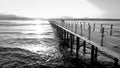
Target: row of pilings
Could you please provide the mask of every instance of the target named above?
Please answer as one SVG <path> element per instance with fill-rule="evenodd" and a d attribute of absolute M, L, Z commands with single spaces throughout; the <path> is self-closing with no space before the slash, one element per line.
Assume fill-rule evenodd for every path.
<path fill-rule="evenodd" d="M 91 57 L 90 62 L 91 60 L 89 68 L 96 68 L 97 66 L 97 62 L 98 52 L 100 52 L 96 46 L 95 48 L 95 46 L 88 43 L 87 42 L 87 41 L 81 39 L 77 36 L 67 31 L 62 28 L 51 22 L 49 23 L 53 26 L 51 27 L 55 27 L 54 28 L 57 32 L 57 34 L 61 42 L 62 42 L 61 45 L 66 47 L 70 48 L 70 50 L 71 56 L 74 52 L 75 54 L 75 59 L 78 60 L 79 60 L 79 50 L 81 46 L 83 47 L 82 51 L 84 52 L 82 52 L 84 56 L 86 53 L 86 48 L 87 46 L 85 45 L 89 45 L 87 44 L 91 45 L 90 49 L 91 49 L 90 53 L 91 51 Z M 113 64 L 112 68 L 119 68 L 118 65 L 118 59 L 111 56 L 107 55 L 103 53 L 100 54 L 103 54 L 109 58 L 113 59 L 114 61 L 114 66 Z M 76 66 L 78 66 L 77 64 L 79 63 L 76 61 Z M 102 68 L 105 66 L 101 67 Z M 75 50 L 74 48 L 75 46 Z M 76 67 L 78 68 L 80 67 Z"/>

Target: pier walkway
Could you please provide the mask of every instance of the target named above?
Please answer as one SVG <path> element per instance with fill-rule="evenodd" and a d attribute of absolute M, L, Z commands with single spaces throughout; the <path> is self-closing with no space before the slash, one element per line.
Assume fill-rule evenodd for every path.
<path fill-rule="evenodd" d="M 112 29 L 113 25 L 111 25 L 110 34 L 110 35 L 108 35 L 106 34 L 104 29 L 105 29 L 101 24 L 100 32 L 98 32 L 94 31 L 99 29 L 95 29 L 95 25 L 94 23 L 92 28 L 92 26 L 89 22 L 86 27 L 85 23 L 78 22 L 72 21 L 68 19 L 67 20 L 61 19 L 50 19 L 49 21 L 52 26 L 55 27 L 59 34 L 61 39 L 67 42 L 65 43 L 68 45 L 70 45 L 71 51 L 72 54 L 73 50 L 73 43 L 75 39 L 76 43 L 76 58 L 78 58 L 79 52 L 80 47 L 83 47 L 83 52 L 85 55 L 86 51 L 86 43 L 88 43 L 90 45 L 91 49 L 91 68 L 94 68 L 94 64 L 97 60 L 97 56 L 98 52 L 102 52 L 100 53 L 114 60 L 114 67 L 117 68 L 119 64 L 120 60 L 120 49 L 119 47 L 120 43 L 120 39 L 119 39 L 115 37 L 111 36 L 112 34 Z M 79 42 L 82 40 L 82 43 Z"/>

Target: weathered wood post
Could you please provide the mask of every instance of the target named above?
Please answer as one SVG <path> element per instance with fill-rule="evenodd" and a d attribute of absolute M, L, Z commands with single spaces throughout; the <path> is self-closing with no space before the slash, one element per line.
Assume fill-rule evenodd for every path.
<path fill-rule="evenodd" d="M 78 59 L 79 53 L 79 37 L 77 37 L 76 40 L 77 44 L 76 45 L 76 59 Z"/>
<path fill-rule="evenodd" d="M 104 27 L 102 27 L 101 30 L 101 44 L 99 45 L 103 46 L 103 42 L 104 34 Z"/>
<path fill-rule="evenodd" d="M 99 48 L 95 47 L 95 52 L 94 57 L 95 57 L 94 61 L 97 62 L 97 55 L 98 49 Z"/>
<path fill-rule="evenodd" d="M 92 44 L 91 46 L 91 68 L 94 68 L 94 50 L 95 48 Z"/>
<path fill-rule="evenodd" d="M 103 25 L 104 24 L 101 24 L 100 33 L 101 33 Z"/>
<path fill-rule="evenodd" d="M 77 33 L 77 23 L 75 23 L 75 33 Z"/>
<path fill-rule="evenodd" d="M 94 68 L 95 54 L 94 51 L 95 53 L 95 49 L 94 45 L 91 45 L 91 68 Z M 88 40 L 90 40 L 91 32 L 91 27 L 89 23 L 88 26 L 88 32 L 89 30 L 88 36 Z"/>
<path fill-rule="evenodd" d="M 93 25 L 93 31 L 95 31 L 95 22 Z"/>
<path fill-rule="evenodd" d="M 111 24 L 110 32 L 110 36 L 112 36 L 113 24 Z"/>
<path fill-rule="evenodd" d="M 72 23 L 72 32 L 74 32 L 74 23 Z"/>
<path fill-rule="evenodd" d="M 80 24 L 81 32 L 80 36 L 81 35 L 82 37 L 82 24 Z"/>
<path fill-rule="evenodd" d="M 88 29 L 89 31 L 89 27 L 90 23 L 88 23 Z"/>
<path fill-rule="evenodd" d="M 85 56 L 86 52 L 86 41 L 84 41 L 83 44 L 83 53 Z"/>
<path fill-rule="evenodd" d="M 70 51 L 72 55 L 73 51 L 73 43 L 74 39 L 73 41 L 74 36 L 71 34 L 70 33 L 70 38 L 71 42 L 70 43 L 71 47 L 71 51 Z"/>
<path fill-rule="evenodd" d="M 75 27 L 76 25 L 74 21 L 73 26 L 74 24 L 73 28 L 74 26 L 73 31 L 74 33 L 75 31 Z"/>
<path fill-rule="evenodd" d="M 90 40 L 91 32 L 91 27 L 89 23 L 88 28 L 88 32 L 89 30 L 88 36 L 88 40 Z"/>

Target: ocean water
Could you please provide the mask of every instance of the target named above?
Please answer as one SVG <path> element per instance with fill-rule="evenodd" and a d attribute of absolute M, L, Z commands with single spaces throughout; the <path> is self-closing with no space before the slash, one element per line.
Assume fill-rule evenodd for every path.
<path fill-rule="evenodd" d="M 48 21 L 36 20 L 19 21 L 13 21 L 15 20 L 9 21 L 11 20 L 5 21 L 7 20 L 3 20 L 1 21 L 0 22 L 0 46 L 4 47 L 19 48 L 26 49 L 39 54 L 43 52 L 43 51 L 45 52 L 51 50 L 55 50 L 56 44 L 57 46 L 57 40 L 56 42 L 55 36 L 53 32 L 53 30 L 51 26 Z"/>

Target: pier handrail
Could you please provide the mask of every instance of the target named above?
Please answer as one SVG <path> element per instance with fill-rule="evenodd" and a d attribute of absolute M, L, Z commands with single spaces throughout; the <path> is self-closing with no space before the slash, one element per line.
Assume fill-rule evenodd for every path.
<path fill-rule="evenodd" d="M 82 36 L 80 36 L 80 35 L 75 33 L 64 27 L 57 23 L 58 22 L 53 21 L 51 22 L 54 22 L 54 24 L 63 29 L 64 30 L 65 30 L 70 33 L 82 39 L 83 40 L 84 40 L 88 43 L 89 43 L 94 46 L 96 47 L 101 51 L 108 53 L 110 55 L 114 56 L 114 57 L 119 59 L 120 61 L 120 54 L 117 53 L 105 47 L 101 46 L 102 45 L 91 40 L 87 40 L 89 39 Z"/>

